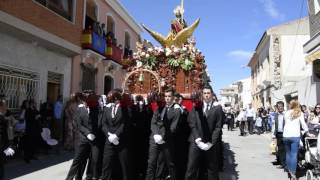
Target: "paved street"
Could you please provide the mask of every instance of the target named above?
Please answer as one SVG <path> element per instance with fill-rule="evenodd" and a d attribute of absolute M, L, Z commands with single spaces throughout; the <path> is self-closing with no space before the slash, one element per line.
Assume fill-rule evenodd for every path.
<path fill-rule="evenodd" d="M 223 136 L 225 143 L 225 164 L 227 165 L 223 174 L 222 173 L 223 180 L 272 180 L 277 179 L 282 180 L 287 179 L 286 173 L 284 173 L 282 169 L 277 169 L 272 163 L 276 158 L 270 154 L 270 150 L 269 146 L 270 142 L 270 138 L 269 135 L 255 135 L 243 137 L 242 136 L 238 136 L 239 134 L 238 130 L 232 132 L 224 130 L 224 136 Z"/>
<path fill-rule="evenodd" d="M 221 179 L 224 180 L 262 180 L 287 179 L 286 174 L 281 170 L 272 165 L 272 161 L 274 161 L 274 156 L 270 155 L 269 143 L 270 141 L 268 135 L 263 135 L 259 136 L 257 135 L 242 137 L 238 135 L 238 131 L 229 132 L 224 130 L 225 152 L 225 163 L 226 167 Z M 11 163 L 6 167 L 6 179 L 27 180 L 63 180 L 65 177 L 71 162 L 73 154 L 71 153 L 61 153 L 61 156 L 53 155 L 40 157 L 40 159 L 29 164 L 19 161 Z"/>

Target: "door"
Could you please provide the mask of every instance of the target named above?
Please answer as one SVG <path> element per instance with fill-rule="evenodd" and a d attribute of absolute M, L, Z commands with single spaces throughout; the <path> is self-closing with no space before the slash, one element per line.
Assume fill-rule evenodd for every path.
<path fill-rule="evenodd" d="M 104 94 L 107 95 L 109 91 L 113 89 L 114 87 L 114 82 L 113 78 L 109 76 L 105 76 L 104 79 Z"/>

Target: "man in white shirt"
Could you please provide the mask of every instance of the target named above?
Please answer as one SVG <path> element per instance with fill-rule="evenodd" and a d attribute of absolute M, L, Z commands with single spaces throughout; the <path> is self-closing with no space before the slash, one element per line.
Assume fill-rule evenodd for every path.
<path fill-rule="evenodd" d="M 273 122 L 272 133 L 272 138 L 277 141 L 277 148 L 278 150 L 276 155 L 277 157 L 277 161 L 281 168 L 284 168 L 285 166 L 285 149 L 283 139 L 283 131 L 285 123 L 284 106 L 284 102 L 280 101 L 279 100 L 276 104 L 277 111 L 274 116 Z"/>
<path fill-rule="evenodd" d="M 252 104 L 250 102 L 248 109 L 246 111 L 246 116 L 248 124 L 248 128 L 249 134 L 253 134 L 254 121 L 256 117 L 256 113 L 253 107 L 252 108 Z"/>

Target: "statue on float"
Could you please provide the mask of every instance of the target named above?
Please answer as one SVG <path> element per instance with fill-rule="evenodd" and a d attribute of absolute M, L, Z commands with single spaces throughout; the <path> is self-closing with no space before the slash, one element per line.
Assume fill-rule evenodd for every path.
<path fill-rule="evenodd" d="M 198 18 L 191 26 L 187 27 L 187 25 L 183 17 L 184 13 L 183 2 L 183 0 L 182 0 L 181 5 L 177 6 L 174 11 L 174 13 L 176 17 L 176 19 L 172 20 L 171 25 L 171 30 L 167 36 L 165 37 L 159 33 L 152 30 L 148 28 L 144 25 L 142 25 L 145 30 L 155 39 L 164 47 L 169 47 L 173 46 L 178 47 L 182 47 L 192 35 L 195 30 L 199 24 L 200 23 L 200 19 Z"/>

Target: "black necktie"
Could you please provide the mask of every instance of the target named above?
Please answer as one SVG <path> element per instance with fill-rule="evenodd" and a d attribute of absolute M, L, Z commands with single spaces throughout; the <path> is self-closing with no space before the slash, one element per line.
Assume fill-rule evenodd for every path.
<path fill-rule="evenodd" d="M 208 103 L 205 111 L 205 114 L 207 117 L 209 109 L 210 105 Z"/>
<path fill-rule="evenodd" d="M 164 120 L 164 118 L 166 115 L 169 109 L 169 107 L 165 107 L 162 112 L 161 115 L 161 120 Z"/>

